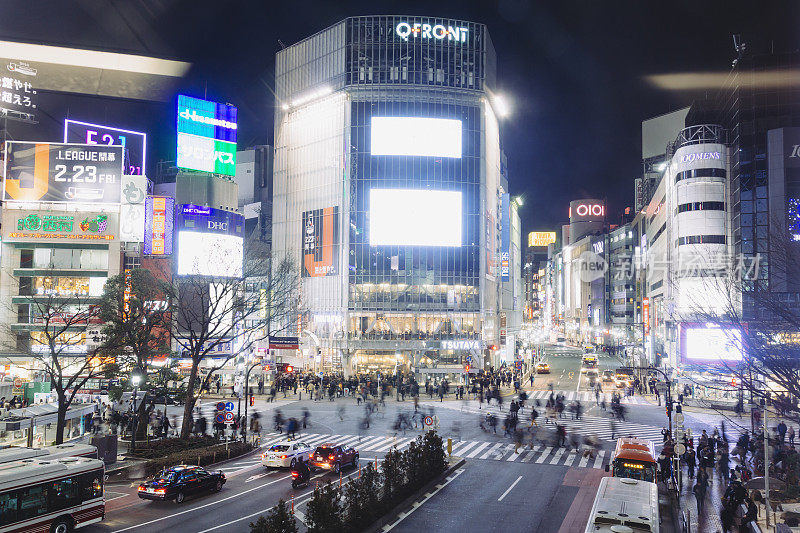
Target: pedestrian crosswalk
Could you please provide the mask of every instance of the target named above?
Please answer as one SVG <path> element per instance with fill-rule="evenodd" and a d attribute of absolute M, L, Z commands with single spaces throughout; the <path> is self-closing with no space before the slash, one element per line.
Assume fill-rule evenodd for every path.
<path fill-rule="evenodd" d="M 542 464 L 586 468 L 602 469 L 607 461 L 607 452 L 601 449 L 593 456 L 584 455 L 568 448 L 538 444 L 527 446 L 520 446 L 515 452 L 515 445 L 507 441 L 499 442 L 461 441 L 453 442 L 452 455 L 470 459 Z M 361 437 L 354 435 L 312 434 L 298 436 L 297 441 L 305 443 L 312 447 L 322 443 L 331 442 L 340 443 L 352 446 L 357 449 L 363 459 L 370 452 L 388 452 L 392 447 L 402 451 L 415 439 L 416 435 L 403 437 L 386 435 L 380 436 Z M 267 447 L 286 439 L 286 434 L 268 433 L 263 440 L 262 447 Z M 227 472 L 245 468 L 261 461 L 244 461 L 221 469 Z"/>
<path fill-rule="evenodd" d="M 529 400 L 539 400 L 542 402 L 547 401 L 551 394 L 555 395 L 562 394 L 566 402 L 577 401 L 594 403 L 596 399 L 595 393 L 588 391 L 556 391 L 552 392 L 548 390 L 540 390 L 536 391 L 527 392 Z M 621 398 L 621 404 L 640 405 L 652 405 L 646 399 L 640 396 L 634 396 L 628 397 L 626 396 Z M 611 390 L 600 394 L 600 400 L 604 399 L 608 403 L 611 397 Z"/>

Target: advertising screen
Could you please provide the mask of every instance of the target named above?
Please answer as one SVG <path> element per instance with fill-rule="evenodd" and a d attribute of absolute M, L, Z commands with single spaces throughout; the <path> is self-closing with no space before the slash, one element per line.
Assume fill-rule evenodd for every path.
<path fill-rule="evenodd" d="M 743 357 L 742 331 L 738 328 L 728 327 L 720 327 L 704 324 L 682 324 L 680 338 L 681 346 L 681 358 L 683 363 L 703 363 L 710 364 L 717 363 L 730 364 L 742 361 Z"/>
<path fill-rule="evenodd" d="M 541 231 L 536 232 L 530 232 L 528 236 L 528 247 L 547 247 L 551 243 L 556 243 L 556 232 Z"/>
<path fill-rule="evenodd" d="M 123 152 L 122 146 L 17 142 L 9 141 L 6 145 L 7 157 L 5 170 L 4 197 L 5 201 L 90 203 L 99 204 L 120 204 Z"/>
<path fill-rule="evenodd" d="M 458 247 L 462 245 L 462 192 L 455 191 L 401 189 L 370 189 L 369 221 L 369 240 L 371 246 L 390 245 L 435 246 Z"/>
<path fill-rule="evenodd" d="M 145 220 L 144 255 L 171 255 L 173 251 L 173 232 L 174 210 L 174 199 L 169 197 L 157 197 L 147 196 L 145 203 Z"/>
<path fill-rule="evenodd" d="M 243 268 L 244 217 L 240 214 L 224 210 L 190 204 L 184 204 L 177 209 L 176 228 L 178 232 L 178 275 L 195 275 L 217 277 L 241 277 Z"/>
<path fill-rule="evenodd" d="M 462 154 L 462 124 L 461 120 L 415 117 L 371 117 L 371 152 L 373 156 L 385 155 L 408 156 L 427 156 L 461 158 Z"/>
<path fill-rule="evenodd" d="M 243 268 L 243 238 L 238 236 L 213 233 L 204 233 L 189 231 L 178 231 L 178 275 L 194 275 L 218 277 L 241 277 Z"/>
<path fill-rule="evenodd" d="M 133 131 L 109 126 L 94 124 L 65 118 L 64 127 L 64 143 L 115 145 L 123 146 L 124 152 L 124 173 L 128 175 L 146 175 L 145 163 L 146 145 L 146 133 Z"/>
<path fill-rule="evenodd" d="M 303 260 L 302 277 L 319 277 L 337 275 L 339 260 L 339 217 L 338 206 L 303 212 L 302 224 L 303 244 Z"/>
<path fill-rule="evenodd" d="M 15 60 L 4 60 L 1 64 L 5 64 L 5 68 L 0 67 L 2 74 L 0 78 L 0 110 L 12 112 L 16 112 L 31 116 L 35 115 L 37 107 L 37 89 L 35 88 L 37 76 L 37 69 L 26 62 Z"/>
<path fill-rule="evenodd" d="M 177 113 L 177 167 L 232 176 L 235 172 L 237 129 L 237 107 L 199 99 L 179 94 Z"/>

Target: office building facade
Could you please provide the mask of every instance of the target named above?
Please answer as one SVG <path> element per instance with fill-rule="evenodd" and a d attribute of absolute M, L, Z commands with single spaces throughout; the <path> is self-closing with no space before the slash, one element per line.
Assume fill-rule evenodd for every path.
<path fill-rule="evenodd" d="M 299 363 L 349 372 L 405 367 L 419 370 L 494 363 L 501 344 L 502 285 L 520 272 L 501 262 L 502 246 L 512 247 L 511 214 L 503 175 L 498 113 L 500 103 L 494 94 L 496 56 L 486 26 L 469 22 L 421 17 L 370 16 L 349 18 L 277 53 L 273 221 L 273 256 L 290 256 L 301 270 L 304 313 L 296 326 L 308 359 Z M 509 239 L 504 239 L 502 223 L 509 225 Z"/>

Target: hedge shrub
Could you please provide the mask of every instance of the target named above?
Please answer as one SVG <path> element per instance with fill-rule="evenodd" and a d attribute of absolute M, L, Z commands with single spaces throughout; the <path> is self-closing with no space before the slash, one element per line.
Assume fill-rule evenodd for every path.
<path fill-rule="evenodd" d="M 149 460 L 145 464 L 145 475 L 150 476 L 154 475 L 163 469 L 182 464 L 205 466 L 248 453 L 254 448 L 251 443 L 236 441 L 226 444 L 218 444 L 204 448 L 197 448 L 185 450 Z"/>
<path fill-rule="evenodd" d="M 137 442 L 135 451 L 133 455 L 136 457 L 148 459 L 163 457 L 183 451 L 188 450 L 213 446 L 219 444 L 219 440 L 211 436 L 206 435 L 202 436 L 192 436 L 186 439 L 172 438 L 163 439 L 141 442 Z"/>

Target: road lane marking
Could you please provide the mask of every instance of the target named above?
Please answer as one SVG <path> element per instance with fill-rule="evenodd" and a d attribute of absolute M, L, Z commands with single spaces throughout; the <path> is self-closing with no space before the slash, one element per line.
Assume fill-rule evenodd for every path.
<path fill-rule="evenodd" d="M 594 463 L 593 468 L 598 468 L 602 465 L 602 461 L 605 454 L 605 450 L 600 450 L 596 459 Z"/>
<path fill-rule="evenodd" d="M 492 443 L 486 442 L 485 442 L 476 448 L 465 457 L 468 458 L 472 458 L 476 456 L 479 452 L 491 444 Z"/>
<path fill-rule="evenodd" d="M 518 483 L 522 478 L 521 474 L 511 485 L 498 499 L 498 501 L 502 501 L 505 497 Z"/>
<path fill-rule="evenodd" d="M 255 517 L 255 516 L 265 514 L 275 508 L 275 506 L 270 507 L 236 519 L 207 529 L 197 533 L 207 533 L 233 524 L 245 520 Z M 307 492 L 299 496 L 295 501 L 295 506 L 298 506 L 308 501 L 312 498 L 313 488 Z M 348 481 L 342 485 L 344 486 L 352 480 L 353 476 L 357 474 L 357 470 L 346 476 L 344 479 Z M 321 474 L 311 478 L 312 480 L 323 475 Z M 260 488 L 269 484 L 265 484 L 255 488 Z M 125 530 L 117 530 L 121 532 Z M 138 525 L 132 527 L 139 527 Z"/>
<path fill-rule="evenodd" d="M 565 448 L 559 448 L 559 450 L 554 454 L 553 458 L 550 462 L 549 464 L 553 465 L 558 464 L 559 461 L 561 457 L 564 453 L 565 452 Z"/>
<path fill-rule="evenodd" d="M 579 467 L 586 467 L 589 457 L 588 453 L 587 455 L 582 456 L 580 463 L 579 462 Z"/>
<path fill-rule="evenodd" d="M 542 455 L 535 461 L 535 463 L 540 464 L 544 462 L 544 461 L 548 456 L 552 450 L 552 447 L 548 446 L 542 451 Z"/>
<path fill-rule="evenodd" d="M 178 512 L 173 514 L 123 528 L 116 530 L 111 533 L 119 533 L 135 529 L 168 519 L 173 518 L 188 513 L 197 511 L 204 508 L 224 502 L 250 492 L 261 489 L 266 486 L 291 478 L 291 475 L 279 478 L 225 498 L 190 509 Z"/>
<path fill-rule="evenodd" d="M 577 451 L 575 454 L 570 453 L 564 463 L 564 466 L 571 466 L 574 462 L 578 455 Z"/>
<path fill-rule="evenodd" d="M 502 442 L 496 444 L 491 448 L 486 451 L 480 458 L 481 459 L 485 459 L 487 458 L 500 448 L 505 446 L 507 444 Z"/>
<path fill-rule="evenodd" d="M 414 506 L 403 516 L 398 518 L 394 523 L 385 525 L 382 530 L 385 533 L 392 530 L 396 526 L 403 520 L 409 516 L 446 486 L 448 485 L 463 473 L 465 469 L 460 468 L 443 483 L 437 486 L 437 488 L 428 495 L 420 502 L 416 502 Z"/>
<path fill-rule="evenodd" d="M 478 443 L 475 441 L 466 441 L 456 445 L 453 449 L 451 454 L 455 455 L 466 452 L 469 449 Z"/>

